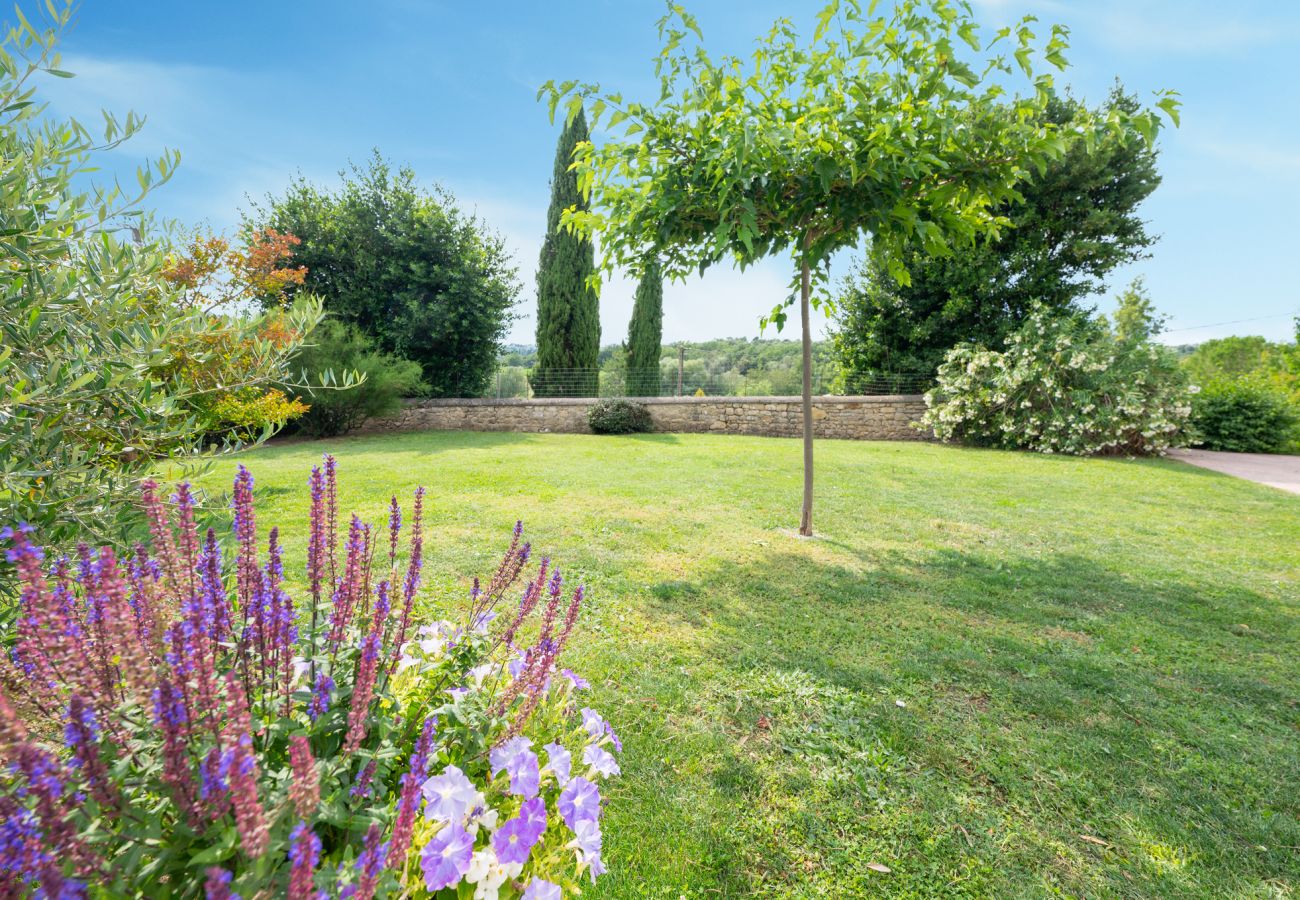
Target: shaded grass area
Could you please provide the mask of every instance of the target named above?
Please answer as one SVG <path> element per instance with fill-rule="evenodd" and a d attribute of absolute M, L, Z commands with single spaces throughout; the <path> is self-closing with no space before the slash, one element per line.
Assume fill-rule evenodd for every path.
<path fill-rule="evenodd" d="M 1300 865 L 1300 498 L 1169 461 L 1078 460 L 908 444 L 823 441 L 818 446 L 817 540 L 795 539 L 800 480 L 798 442 L 778 439 L 659 435 L 612 438 L 560 435 L 426 433 L 268 447 L 244 458 L 258 479 L 260 522 L 281 524 L 293 571 L 302 571 L 307 469 L 324 449 L 339 457 L 343 506 L 381 523 L 388 495 L 429 487 L 429 614 L 457 606 L 472 574 L 488 571 L 518 516 L 536 547 L 590 587 L 592 599 L 571 662 L 595 684 L 593 702 L 621 728 L 625 774 L 610 790 L 604 851 L 611 870 L 590 897 L 1294 896 Z M 223 463 L 209 483 L 228 483 L 234 463 Z"/>

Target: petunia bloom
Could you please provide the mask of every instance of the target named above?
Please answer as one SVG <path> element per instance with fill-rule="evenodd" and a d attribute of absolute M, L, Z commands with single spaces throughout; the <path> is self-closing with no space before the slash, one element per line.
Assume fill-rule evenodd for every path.
<path fill-rule="evenodd" d="M 590 683 L 585 679 L 578 675 L 570 669 L 564 668 L 561 673 L 564 677 L 570 681 L 574 690 L 585 690 L 590 688 Z"/>
<path fill-rule="evenodd" d="M 510 781 L 509 786 L 509 793 L 528 798 L 537 797 L 540 781 L 539 760 L 535 753 L 527 750 L 511 759 L 506 769 Z"/>
<path fill-rule="evenodd" d="M 553 773 L 561 787 L 569 781 L 571 769 L 571 753 L 559 743 L 549 743 L 543 746 L 547 753 L 547 764 L 546 769 Z"/>
<path fill-rule="evenodd" d="M 585 763 L 593 768 L 596 772 L 605 777 L 619 776 L 621 770 L 613 755 L 600 746 L 590 744 L 584 751 L 583 759 Z"/>
<path fill-rule="evenodd" d="M 473 837 L 458 825 L 454 824 L 444 828 L 426 845 L 421 854 L 421 866 L 427 888 L 431 893 L 455 885 L 468 872 L 473 855 Z"/>
<path fill-rule="evenodd" d="M 518 736 L 508 740 L 491 750 L 489 754 L 489 760 L 491 767 L 491 772 L 494 777 L 501 771 L 507 768 L 509 762 L 521 753 L 529 750 L 532 746 L 532 741 L 526 737 Z"/>
<path fill-rule="evenodd" d="M 522 900 L 562 900 L 562 894 L 560 886 L 544 879 L 532 878 L 522 896 Z"/>
<path fill-rule="evenodd" d="M 573 778 L 561 793 L 557 805 L 562 818 L 571 830 L 576 830 L 577 823 L 581 821 L 598 821 L 600 810 L 600 794 L 596 785 L 582 777 L 578 776 Z"/>
<path fill-rule="evenodd" d="M 467 812 L 474 807 L 478 793 L 471 782 L 458 767 L 449 764 L 441 775 L 435 776 L 425 781 L 421 788 L 426 800 L 425 816 L 431 821 L 440 822 L 450 822 L 458 826 L 463 822 Z"/>
<path fill-rule="evenodd" d="M 527 861 L 530 851 L 540 837 L 540 831 L 531 823 L 521 816 L 506 821 L 492 836 L 492 847 L 500 863 L 523 863 Z"/>
<path fill-rule="evenodd" d="M 593 820 L 580 820 L 574 829 L 575 839 L 567 845 L 579 851 L 581 863 L 589 868 L 591 877 L 594 883 L 597 876 L 606 870 L 601 859 L 602 839 L 602 834 L 598 823 Z"/>

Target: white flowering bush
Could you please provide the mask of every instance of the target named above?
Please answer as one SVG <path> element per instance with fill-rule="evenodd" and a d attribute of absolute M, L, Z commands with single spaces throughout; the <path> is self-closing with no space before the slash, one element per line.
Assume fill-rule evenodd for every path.
<path fill-rule="evenodd" d="M 1177 443 L 1189 420 L 1191 390 L 1171 351 L 1144 338 L 1118 338 L 1103 323 L 1081 317 L 1053 317 L 1039 309 L 1009 339 L 1005 352 L 964 344 L 950 351 L 938 371 L 937 386 L 925 395 L 927 410 L 920 423 L 942 441 L 957 441 L 978 446 L 1078 455 L 1158 455 Z"/>

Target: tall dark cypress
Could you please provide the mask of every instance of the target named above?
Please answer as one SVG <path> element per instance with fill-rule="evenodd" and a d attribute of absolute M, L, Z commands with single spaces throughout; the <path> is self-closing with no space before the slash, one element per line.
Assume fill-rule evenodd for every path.
<path fill-rule="evenodd" d="M 584 114 L 580 110 L 563 130 L 557 147 L 546 233 L 540 256 L 537 278 L 538 311 L 537 332 L 537 367 L 532 375 L 534 393 L 541 396 L 596 396 L 600 331 L 598 296 L 586 282 L 596 269 L 592 242 L 560 228 L 561 213 L 571 206 L 583 211 L 589 207 L 578 188 L 576 174 L 569 170 L 574 149 L 579 142 L 588 140 L 588 129 Z"/>
<path fill-rule="evenodd" d="M 646 265 L 636 292 L 626 347 L 627 375 L 627 393 L 634 396 L 657 396 L 660 391 L 660 364 L 662 335 L 663 301 L 662 278 L 658 262 L 653 260 Z"/>

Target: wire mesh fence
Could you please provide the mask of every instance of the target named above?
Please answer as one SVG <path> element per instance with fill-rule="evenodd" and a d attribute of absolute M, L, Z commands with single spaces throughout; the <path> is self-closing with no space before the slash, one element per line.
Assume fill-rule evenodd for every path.
<path fill-rule="evenodd" d="M 483 396 L 502 399 L 567 398 L 789 396 L 801 394 L 801 375 L 798 370 L 760 371 L 745 375 L 729 372 L 722 374 L 687 372 L 666 366 L 657 370 L 597 369 L 549 369 L 502 366 Z M 812 389 L 815 395 L 858 396 L 923 393 L 934 385 L 933 373 L 877 373 L 849 378 L 836 368 L 813 372 Z"/>

